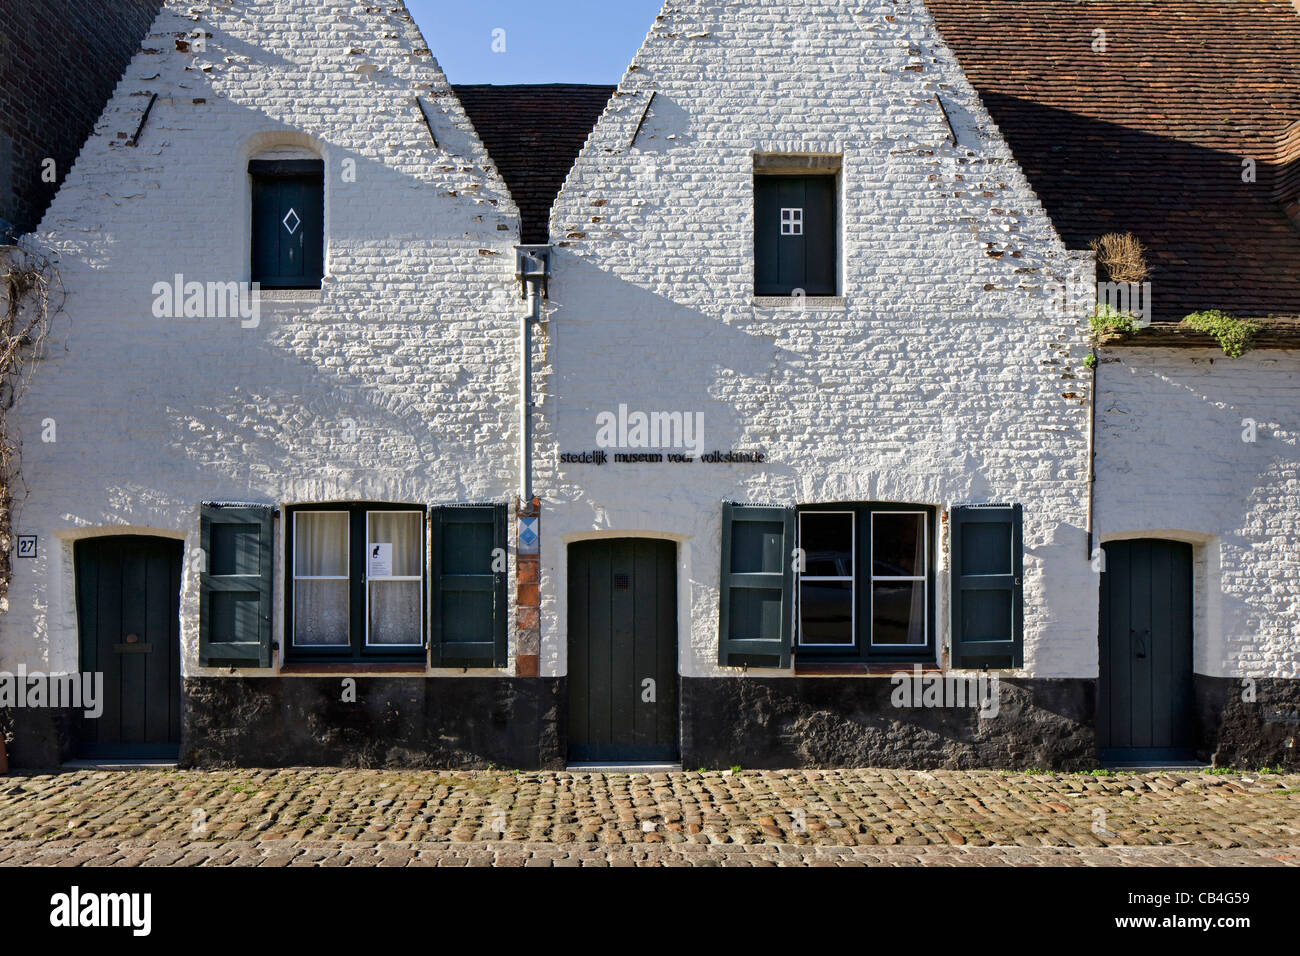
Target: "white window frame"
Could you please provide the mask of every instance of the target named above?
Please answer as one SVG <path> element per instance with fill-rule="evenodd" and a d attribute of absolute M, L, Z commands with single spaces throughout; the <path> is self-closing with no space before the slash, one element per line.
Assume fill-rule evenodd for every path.
<path fill-rule="evenodd" d="M 351 600 L 350 587 L 351 576 L 350 559 L 351 543 L 350 539 L 351 527 L 350 517 L 347 511 L 337 510 L 293 511 L 293 525 L 290 530 L 291 540 L 294 545 L 294 564 L 291 570 L 291 585 L 294 589 L 293 597 L 293 611 L 290 624 L 291 629 L 290 642 L 292 647 L 313 649 L 351 647 L 351 635 L 350 624 L 344 644 L 299 644 L 296 639 L 296 617 L 298 610 L 296 587 L 297 581 L 344 581 L 349 586 L 348 601 L 349 609 Z M 345 572 L 343 576 L 327 575 L 323 576 L 297 575 L 296 566 L 299 557 L 296 538 L 296 527 L 299 517 L 305 515 L 338 515 L 344 515 L 347 532 L 344 553 Z"/>
<path fill-rule="evenodd" d="M 781 212 L 781 236 L 804 236 L 804 207 L 782 207 Z"/>
<path fill-rule="evenodd" d="M 370 577 L 367 567 L 362 569 L 362 580 L 364 596 L 364 646 L 368 648 L 392 649 L 426 647 L 424 619 L 426 613 L 424 587 L 420 586 L 420 626 L 421 639 L 415 644 L 372 643 L 370 639 L 370 586 L 372 582 L 416 582 L 423 585 L 425 575 Z M 418 510 L 396 510 L 387 509 L 379 511 L 366 510 L 366 551 L 373 544 L 382 542 L 371 542 L 371 517 L 376 514 L 391 515 L 420 515 L 421 559 L 422 568 L 428 563 L 423 552 L 427 550 L 425 513 Z"/>
<path fill-rule="evenodd" d="M 802 527 L 804 515 L 844 515 L 849 518 L 851 541 L 849 554 L 850 562 L 849 574 L 845 576 L 833 576 L 807 575 L 802 572 L 796 575 L 798 591 L 797 639 L 799 647 L 818 648 L 854 648 L 857 644 L 856 617 L 856 561 L 857 557 L 856 530 L 856 514 L 852 511 L 832 511 L 811 510 L 798 512 L 798 546 L 805 562 L 808 554 L 803 549 Z M 814 582 L 821 581 L 842 583 L 847 580 L 850 584 L 851 620 L 850 642 L 844 643 L 813 643 L 805 642 L 803 634 L 803 616 L 802 583 L 806 581 Z"/>
<path fill-rule="evenodd" d="M 869 530 L 870 554 L 871 564 L 869 577 L 870 631 L 869 637 L 870 647 L 881 648 L 912 648 L 928 647 L 930 643 L 930 618 L 929 567 L 931 559 L 929 549 L 929 526 L 928 515 L 925 511 L 873 510 L 871 514 L 871 526 Z M 874 586 L 877 581 L 888 582 L 912 582 L 921 581 L 923 585 L 924 640 L 921 644 L 905 643 L 876 643 L 874 632 Z M 875 556 L 874 522 L 877 515 L 918 515 L 921 519 L 923 543 L 923 568 L 920 576 L 877 576 L 874 572 Z"/>

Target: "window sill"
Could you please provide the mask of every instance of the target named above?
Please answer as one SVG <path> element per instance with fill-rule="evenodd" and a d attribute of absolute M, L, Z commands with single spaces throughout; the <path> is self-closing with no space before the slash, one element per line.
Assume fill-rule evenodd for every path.
<path fill-rule="evenodd" d="M 323 292 L 320 288 L 310 289 L 272 289 L 263 288 L 260 292 L 260 302 L 265 303 L 320 303 L 323 299 Z"/>
<path fill-rule="evenodd" d="M 932 662 L 924 663 L 914 662 L 880 663 L 808 661 L 796 660 L 794 670 L 796 676 L 843 676 L 888 677 L 901 673 L 909 675 L 915 674 L 914 668 L 918 666 L 922 675 L 943 673 L 940 667 Z"/>
<path fill-rule="evenodd" d="M 381 663 L 331 662 L 316 663 L 304 662 L 291 662 L 281 666 L 279 672 L 281 676 L 359 675 L 370 676 L 425 676 L 428 669 L 425 663 L 406 662 Z"/>
<path fill-rule="evenodd" d="M 769 309 L 779 311 L 844 311 L 847 307 L 847 298 L 835 296 L 759 296 L 755 295 L 752 302 L 753 307 L 757 309 Z"/>

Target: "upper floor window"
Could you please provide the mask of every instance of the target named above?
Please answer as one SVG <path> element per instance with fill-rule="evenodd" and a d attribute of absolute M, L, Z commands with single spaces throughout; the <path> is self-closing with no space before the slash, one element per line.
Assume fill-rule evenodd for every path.
<path fill-rule="evenodd" d="M 266 288 L 297 289 L 319 288 L 323 275 L 324 251 L 324 173 L 322 160 L 253 160 L 248 164 L 252 183 L 252 226 L 251 279 Z"/>
<path fill-rule="evenodd" d="M 762 296 L 833 296 L 837 294 L 838 277 L 837 206 L 838 161 L 817 157 L 776 157 L 758 159 L 755 170 L 755 294 Z M 803 165 L 809 171 L 795 176 L 786 171 Z"/>

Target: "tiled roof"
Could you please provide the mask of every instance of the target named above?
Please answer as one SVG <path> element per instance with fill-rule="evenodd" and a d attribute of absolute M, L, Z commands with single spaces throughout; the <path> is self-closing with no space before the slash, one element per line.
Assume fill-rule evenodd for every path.
<path fill-rule="evenodd" d="M 1175 321 L 1199 309 L 1220 308 L 1243 316 L 1300 315 L 1300 227 L 1289 219 L 1283 203 L 1300 198 L 1300 12 L 1287 0 L 925 0 L 941 32 L 1002 131 L 1068 246 L 1085 249 L 1089 240 L 1107 232 L 1133 232 L 1148 249 L 1156 320 Z M 1244 159 L 1255 159 L 1257 182 L 1243 182 Z M 1094 52 L 1094 44 L 1104 36 L 1105 52 Z"/>
<path fill-rule="evenodd" d="M 554 84 L 548 85 L 457 85 L 453 88 L 507 185 L 522 215 L 522 241 L 526 244 L 549 243 L 549 211 L 578 155 L 616 87 L 608 86 Z"/>

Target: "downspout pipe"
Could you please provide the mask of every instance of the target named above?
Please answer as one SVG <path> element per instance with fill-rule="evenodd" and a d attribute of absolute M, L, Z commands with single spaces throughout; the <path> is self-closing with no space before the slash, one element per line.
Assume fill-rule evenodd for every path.
<path fill-rule="evenodd" d="M 526 503 L 532 501 L 532 419 L 533 397 L 531 352 L 532 348 L 532 326 L 541 319 L 541 297 L 535 283 L 528 282 L 526 294 L 528 310 L 521 324 L 521 364 L 520 405 L 521 427 L 520 468 L 520 499 Z"/>
<path fill-rule="evenodd" d="M 1090 353 L 1094 360 L 1092 368 L 1088 425 L 1087 460 L 1087 511 L 1086 515 L 1087 559 L 1090 563 L 1095 557 L 1094 539 L 1094 519 L 1096 472 L 1095 458 L 1096 454 L 1096 427 L 1098 368 L 1100 360 L 1095 346 Z"/>
<path fill-rule="evenodd" d="M 543 321 L 542 300 L 548 297 L 551 272 L 552 247 L 548 245 L 522 245 L 517 247 L 517 274 L 528 309 L 521 322 L 520 341 L 520 463 L 519 484 L 521 501 L 527 504 L 533 500 L 532 454 L 533 436 L 532 420 L 533 398 L 532 369 L 532 328 Z"/>

